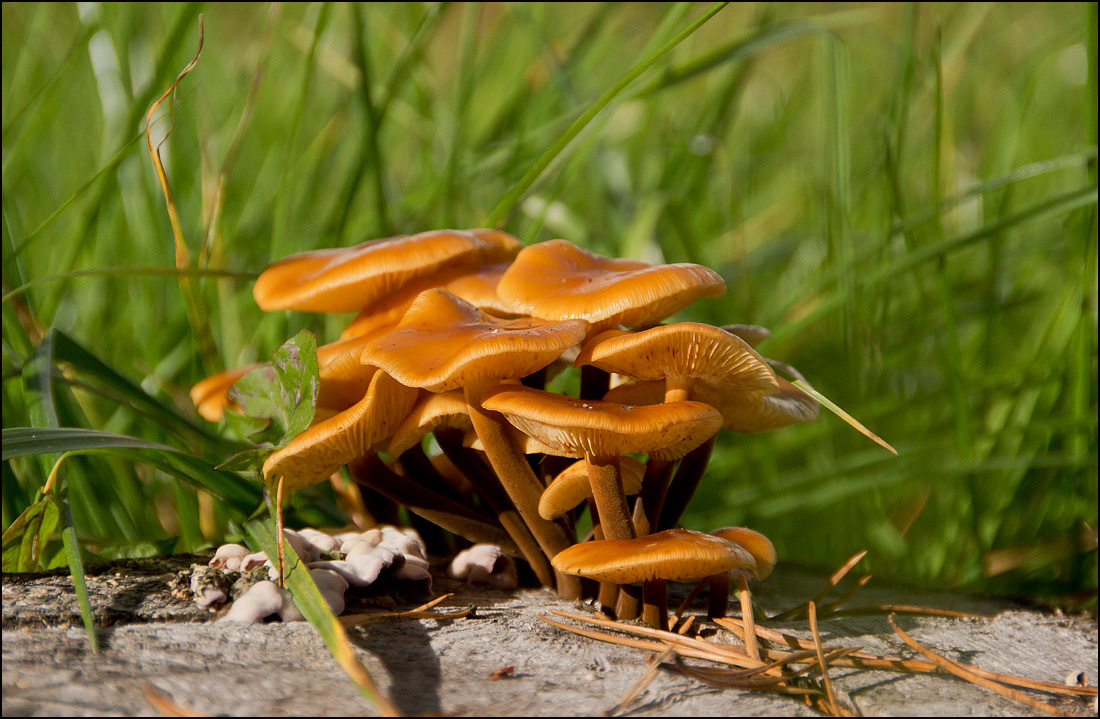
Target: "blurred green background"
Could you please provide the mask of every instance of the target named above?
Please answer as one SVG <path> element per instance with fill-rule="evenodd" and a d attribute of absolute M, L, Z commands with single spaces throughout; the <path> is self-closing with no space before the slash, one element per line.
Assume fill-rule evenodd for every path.
<path fill-rule="evenodd" d="M 3 11 L 3 426 L 83 426 L 165 442 L 217 464 L 227 450 L 201 433 L 175 431 L 102 380 L 116 373 L 200 425 L 185 392 L 207 373 L 261 359 L 303 326 L 331 342 L 349 318 L 258 311 L 248 276 L 288 253 L 437 228 L 483 226 L 494 210 L 510 209 L 502 227 L 528 243 L 561 237 L 606 255 L 709 265 L 726 277 L 728 294 L 692 307 L 681 318 L 768 326 L 775 334 L 760 351 L 799 368 L 813 385 L 899 449 L 895 458 L 826 412 L 817 422 L 766 435 L 724 435 L 684 524 L 697 530 L 744 523 L 772 536 L 782 559 L 831 569 L 862 548 L 875 575 L 937 585 L 1095 603 L 1097 580 L 1096 4 L 731 4 L 612 100 L 511 208 L 500 202 L 583 111 L 710 6 L 692 3 L 47 4 L 5 3 Z M 206 523 L 193 487 L 142 464 L 103 457 L 74 459 L 66 476 L 76 529 L 87 547 L 102 556 L 196 549 L 224 536 L 225 513 Z M 180 217 L 189 267 L 240 272 L 236 278 L 178 277 L 171 225 L 143 136 L 146 112 L 195 53 L 203 13 L 206 41 L 198 64 L 152 123 Z M 51 462 L 23 457 L 3 463 L 3 521 L 7 528 L 42 484 Z M 73 350 L 46 359 L 56 380 L 56 413 L 43 413 L 34 388 L 49 326 L 103 359 L 106 372 Z"/>

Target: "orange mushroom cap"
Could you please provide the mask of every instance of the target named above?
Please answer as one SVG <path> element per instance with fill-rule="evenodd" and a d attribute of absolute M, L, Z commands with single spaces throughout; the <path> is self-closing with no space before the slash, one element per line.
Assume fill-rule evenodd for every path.
<path fill-rule="evenodd" d="M 258 305 L 265 310 L 291 309 L 318 312 L 347 312 L 359 310 L 380 299 L 391 295 L 407 283 L 424 278 L 441 270 L 448 272 L 464 272 L 488 263 L 497 263 L 511 259 L 522 245 L 510 235 L 489 228 L 465 231 L 443 230 L 369 241 L 350 248 L 324 249 L 301 253 L 273 263 L 261 273 L 254 287 L 254 296 Z"/>
<path fill-rule="evenodd" d="M 200 415 L 209 422 L 219 422 L 222 418 L 227 407 L 235 406 L 229 398 L 229 391 L 236 382 L 249 372 L 262 366 L 261 362 L 240 367 L 232 368 L 212 375 L 195 384 L 190 391 L 190 397 Z"/>
<path fill-rule="evenodd" d="M 552 520 L 564 514 L 586 500 L 592 498 L 592 494 L 588 467 L 585 459 L 574 463 L 558 474 L 545 489 L 541 496 L 539 504 L 539 514 L 545 519 Z M 620 458 L 623 490 L 626 495 L 634 495 L 640 493 L 645 467 L 644 463 L 629 455 Z"/>
<path fill-rule="evenodd" d="M 755 561 L 750 553 L 739 545 L 708 534 L 684 529 L 672 529 L 633 539 L 619 540 L 595 540 L 575 545 L 557 554 L 552 560 L 553 568 L 565 573 L 617 584 L 635 584 L 656 579 L 681 582 L 691 581 L 739 568 L 754 568 Z"/>
<path fill-rule="evenodd" d="M 817 418 L 820 409 L 817 401 L 785 379 L 778 377 L 779 391 L 766 395 L 757 395 L 741 392 L 730 392 L 720 385 L 702 381 L 695 388 L 695 397 L 720 410 L 723 417 L 723 427 L 732 431 L 744 433 L 757 433 L 779 429 L 798 423 L 810 422 Z"/>
<path fill-rule="evenodd" d="M 523 248 L 496 286 L 498 295 L 525 314 L 552 319 L 585 319 L 594 325 L 594 330 L 620 324 L 630 326 L 653 324 L 688 306 L 701 297 L 718 297 L 725 293 L 725 285 L 720 275 L 706 267 L 687 263 L 656 265 L 634 260 L 601 257 L 564 240 L 552 240 Z"/>
<path fill-rule="evenodd" d="M 417 391 L 401 384 L 382 372 L 375 372 L 363 399 L 349 409 L 314 424 L 283 447 L 271 454 L 264 463 L 263 470 L 265 477 L 272 479 L 280 475 L 284 477 L 287 491 L 324 481 L 341 466 L 370 452 L 375 444 L 389 438 L 396 426 L 408 413 L 417 398 Z"/>
<path fill-rule="evenodd" d="M 566 349 L 578 343 L 586 333 L 587 323 L 580 320 L 554 321 L 533 318 L 505 319 L 497 318 L 480 311 L 442 289 L 431 289 L 420 294 L 394 330 L 379 337 L 362 351 L 361 362 L 381 368 L 407 386 L 441 392 L 461 387 L 478 380 L 523 377 L 550 364 Z"/>
<path fill-rule="evenodd" d="M 756 567 L 750 572 L 746 570 L 746 578 L 756 581 L 760 581 L 768 577 L 772 572 L 777 562 L 777 555 L 773 544 L 766 536 L 759 532 L 745 527 L 726 527 L 711 532 L 710 534 L 735 543 L 747 550 L 754 557 Z"/>
<path fill-rule="evenodd" d="M 554 449 L 562 456 L 612 457 L 635 453 L 647 453 L 661 459 L 673 459 L 683 456 L 712 436 L 721 425 L 721 415 L 713 408 L 700 402 L 684 401 L 645 406 L 634 406 L 595 400 L 583 400 L 522 386 L 503 386 L 490 392 L 481 403 L 486 410 L 500 412 L 516 428 Z"/>
<path fill-rule="evenodd" d="M 634 332 L 611 330 L 597 335 L 586 342 L 575 362 L 575 366 L 590 364 L 606 371 L 627 375 L 644 380 L 661 380 L 701 379 L 719 382 L 735 391 L 769 394 L 780 388 L 776 376 L 766 361 L 741 338 L 719 328 L 695 322 L 679 322 Z"/>
<path fill-rule="evenodd" d="M 472 429 L 464 394 L 459 389 L 441 393 L 424 392 L 407 416 L 394 432 L 387 451 L 393 457 L 398 457 L 406 451 L 419 443 L 423 437 L 438 427 L 451 427 L 464 430 Z"/>

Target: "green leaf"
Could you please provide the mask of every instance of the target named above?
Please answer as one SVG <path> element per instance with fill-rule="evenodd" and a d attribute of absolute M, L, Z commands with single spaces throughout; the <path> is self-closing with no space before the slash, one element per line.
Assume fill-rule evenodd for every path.
<path fill-rule="evenodd" d="M 261 470 L 262 466 L 266 459 L 272 452 L 272 448 L 263 448 L 261 449 L 246 450 L 232 456 L 224 462 L 217 466 L 217 470 L 236 472 L 257 472 Z"/>
<path fill-rule="evenodd" d="M 319 372 L 316 353 L 316 339 L 310 331 L 303 330 L 286 342 L 274 353 L 272 363 L 256 369 L 242 377 L 230 391 L 230 396 L 242 409 L 246 416 L 270 420 L 268 427 L 253 437 L 258 444 L 269 443 L 274 446 L 279 446 L 304 431 L 313 420 L 319 387 Z"/>

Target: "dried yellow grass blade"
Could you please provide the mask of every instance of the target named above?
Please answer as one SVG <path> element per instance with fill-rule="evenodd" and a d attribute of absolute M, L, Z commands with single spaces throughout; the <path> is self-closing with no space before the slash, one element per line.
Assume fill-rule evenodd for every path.
<path fill-rule="evenodd" d="M 794 379 L 791 383 L 808 394 L 855 429 L 859 432 L 895 455 L 899 454 L 895 448 L 865 426 L 802 379 Z"/>
<path fill-rule="evenodd" d="M 869 550 L 862 550 L 852 556 L 832 574 L 825 584 L 814 596 L 810 601 L 818 604 L 867 554 Z M 808 603 L 804 603 L 769 617 L 770 620 L 779 621 L 789 620 L 801 616 L 806 610 Z M 863 585 L 857 585 L 857 589 L 847 595 L 849 597 Z"/>

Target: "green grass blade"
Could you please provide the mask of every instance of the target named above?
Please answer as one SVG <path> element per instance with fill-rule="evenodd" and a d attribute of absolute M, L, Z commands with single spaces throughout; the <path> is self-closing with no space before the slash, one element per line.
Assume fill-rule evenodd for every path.
<path fill-rule="evenodd" d="M 109 267 L 75 271 L 39 277 L 29 281 L 5 293 L 0 300 L 7 302 L 13 298 L 23 294 L 32 288 L 41 285 L 80 277 L 107 277 L 111 276 L 136 277 L 168 276 L 173 277 L 207 277 L 250 281 L 256 279 L 259 273 L 219 269 L 181 268 L 162 266 L 133 266 L 131 267 Z"/>
<path fill-rule="evenodd" d="M 288 542 L 283 539 L 283 545 L 285 557 L 286 585 L 293 597 L 297 607 L 318 632 L 333 656 L 353 681 L 360 692 L 370 703 L 374 709 L 384 716 L 396 716 L 400 713 L 388 702 L 375 685 L 369 674 L 356 657 L 342 625 L 333 614 L 314 583 L 308 568 L 296 555 Z M 247 521 L 245 529 L 257 547 L 262 551 L 277 565 L 278 549 L 274 520 L 265 513 L 263 517 Z"/>
<path fill-rule="evenodd" d="M 24 456 L 84 450 L 98 450 L 119 448 L 142 449 L 152 449 L 164 452 L 181 452 L 177 448 L 133 437 L 95 430 L 79 428 L 37 428 L 17 427 L 3 429 L 3 460 Z"/>
<path fill-rule="evenodd" d="M 870 288 L 880 285 L 913 268 L 987 239 L 1009 228 L 1070 212 L 1076 209 L 1097 204 L 1097 186 L 1089 186 L 1059 195 L 998 219 L 974 231 L 921 247 L 858 278 L 861 287 Z M 772 341 L 776 343 L 788 341 L 841 306 L 845 299 L 843 295 L 834 293 L 815 305 L 812 311 L 774 331 Z"/>
<path fill-rule="evenodd" d="M 227 448 L 225 441 L 182 415 L 174 408 L 149 395 L 138 386 L 67 335 L 59 331 L 54 331 L 55 361 L 68 362 L 73 366 L 79 376 L 93 379 L 97 386 L 116 399 L 174 432 L 186 441 L 198 441 L 208 446 Z"/>
<path fill-rule="evenodd" d="M 17 428 L 3 428 L 3 461 L 22 456 L 68 452 L 83 454 L 110 454 L 135 462 L 149 464 L 169 474 L 196 486 L 210 491 L 225 501 L 238 516 L 246 516 L 258 506 L 261 496 L 260 488 L 237 474 L 217 470 L 200 458 L 187 454 L 180 449 L 130 436 L 79 428 Z"/>
<path fill-rule="evenodd" d="M 77 600 L 90 649 L 95 654 L 99 654 L 99 643 L 86 583 L 82 555 L 75 531 L 72 514 L 67 502 L 62 502 L 62 515 L 64 519 L 64 527 L 62 531 L 62 538 L 65 550 Z"/>
<path fill-rule="evenodd" d="M 693 58 L 679 65 L 668 68 L 657 77 L 633 94 L 634 98 L 644 98 L 675 86 L 727 64 L 740 61 L 778 44 L 813 33 L 825 31 L 826 28 L 813 22 L 795 21 L 762 28 L 746 38 L 736 40 Z"/>
<path fill-rule="evenodd" d="M 722 2 L 715 4 L 667 43 L 632 69 L 592 105 L 549 147 L 506 195 L 492 212 L 484 223 L 485 227 L 495 227 L 504 222 L 529 189 L 542 175 L 551 164 L 596 116 L 639 77 L 713 17 L 729 3 Z"/>

